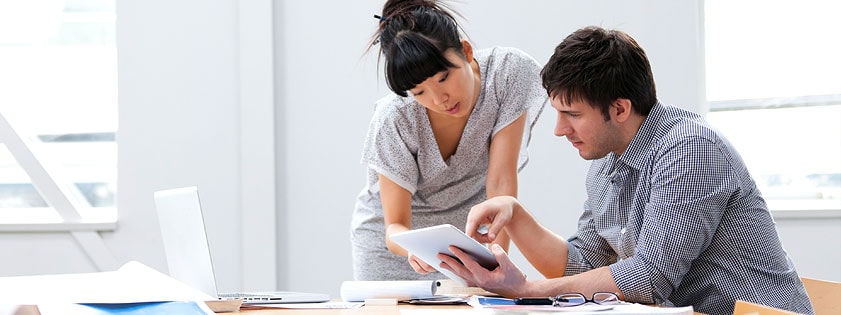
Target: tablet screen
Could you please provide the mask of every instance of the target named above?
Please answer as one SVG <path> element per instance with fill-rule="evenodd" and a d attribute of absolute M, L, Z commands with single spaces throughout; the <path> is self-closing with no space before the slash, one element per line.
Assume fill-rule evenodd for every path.
<path fill-rule="evenodd" d="M 465 281 L 448 270 L 439 267 L 441 261 L 436 257 L 440 253 L 452 255 L 448 248 L 451 245 L 458 247 L 470 255 L 481 265 L 487 269 L 491 270 L 497 267 L 498 264 L 490 250 L 484 245 L 471 238 L 454 226 L 449 224 L 435 226 L 407 231 L 391 235 L 390 239 L 394 242 L 413 254 L 453 280 L 465 285 Z"/>

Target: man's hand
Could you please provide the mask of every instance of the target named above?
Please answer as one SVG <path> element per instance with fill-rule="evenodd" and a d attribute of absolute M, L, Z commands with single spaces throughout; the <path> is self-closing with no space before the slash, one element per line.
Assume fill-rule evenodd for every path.
<path fill-rule="evenodd" d="M 513 208 L 519 204 L 516 198 L 509 196 L 494 197 L 472 207 L 468 215 L 465 230 L 466 234 L 471 237 L 482 243 L 492 243 L 510 220 L 513 214 Z M 487 230 L 485 234 L 484 228 L 480 233 L 479 228 L 487 225 Z"/>
<path fill-rule="evenodd" d="M 493 244 L 491 249 L 499 265 L 495 270 L 487 270 L 476 262 L 471 256 L 454 246 L 448 247 L 456 258 L 443 254 L 439 254 L 438 258 L 442 260 L 441 267 L 451 271 L 455 274 L 464 279 L 468 286 L 473 286 L 480 287 L 488 291 L 509 297 L 519 296 L 527 292 L 525 288 L 527 284 L 526 277 L 514 264 L 510 259 L 505 251 L 497 244 Z"/>
<path fill-rule="evenodd" d="M 416 272 L 421 274 L 425 274 L 437 271 L 433 267 L 422 260 L 415 256 L 411 252 L 408 255 L 408 262 Z"/>

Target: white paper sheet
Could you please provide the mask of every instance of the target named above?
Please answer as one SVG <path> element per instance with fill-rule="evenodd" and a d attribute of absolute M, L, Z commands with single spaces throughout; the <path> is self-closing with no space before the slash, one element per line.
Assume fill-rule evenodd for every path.
<path fill-rule="evenodd" d="M 636 315 L 664 314 L 681 315 L 693 315 L 693 306 L 681 307 L 663 307 L 651 306 L 634 303 L 627 303 L 607 305 L 588 304 L 580 305 L 581 306 L 562 307 L 531 305 L 499 305 L 480 307 L 473 306 L 477 309 L 492 310 L 494 314 L 527 314 L 550 313 L 562 313 L 566 315 L 578 315 L 591 314 L 604 315 L 613 314 Z"/>
<path fill-rule="evenodd" d="M 363 307 L 364 303 L 360 302 L 323 302 L 321 303 L 296 303 L 274 304 L 256 304 L 244 305 L 241 309 L 248 309 L 253 307 L 260 308 L 270 308 L 293 309 L 351 309 Z"/>
<path fill-rule="evenodd" d="M 204 307 L 202 302 L 152 302 L 148 303 L 143 303 L 142 307 L 135 304 L 106 304 L 111 307 L 103 307 L 101 303 L 96 305 L 88 304 L 75 304 L 71 303 L 55 304 L 38 304 L 39 315 L 65 315 L 69 314 L 78 315 L 94 315 L 117 314 L 171 314 L 194 315 L 214 315 L 217 314 Z"/>
<path fill-rule="evenodd" d="M 3 304 L 0 304 L 0 315 L 14 315 L 18 308 L 18 305 L 7 304 L 5 301 Z"/>
<path fill-rule="evenodd" d="M 490 315 L 494 314 L 494 311 L 490 309 L 474 308 L 455 309 L 423 308 L 414 308 L 410 309 L 400 309 L 401 315 Z"/>
<path fill-rule="evenodd" d="M 116 271 L 106 272 L 28 276 L 0 277 L 0 295 L 5 303 L 21 305 L 92 303 L 126 303 L 168 301 L 199 301 L 200 306 L 212 314 L 203 302 L 215 299 L 207 295 L 138 262 L 128 262 Z"/>

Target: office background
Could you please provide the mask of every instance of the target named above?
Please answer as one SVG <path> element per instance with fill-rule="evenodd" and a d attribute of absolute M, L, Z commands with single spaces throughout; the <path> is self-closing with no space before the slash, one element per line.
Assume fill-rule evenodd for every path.
<path fill-rule="evenodd" d="M 195 185 L 199 187 L 220 290 L 255 289 L 284 289 L 327 292 L 337 297 L 340 283 L 351 278 L 349 224 L 355 198 L 364 183 L 364 167 L 358 161 L 374 101 L 389 92 L 377 68 L 375 52 L 365 54 L 366 44 L 374 31 L 383 1 L 338 1 L 200 0 L 156 1 L 117 1 L 117 39 L 119 74 L 119 131 L 118 228 L 100 233 L 115 264 L 135 259 L 164 272 L 165 263 L 151 197 L 154 190 Z M 453 2 L 466 19 L 465 28 L 475 47 L 512 46 L 522 49 L 544 64 L 556 44 L 578 27 L 593 24 L 625 30 L 638 40 L 652 60 L 660 100 L 704 113 L 703 2 L 656 0 L 609 1 L 539 0 L 518 1 L 484 0 Z M 587 164 L 565 140 L 553 136 L 554 112 L 547 107 L 534 131 L 531 147 L 531 162 L 521 174 L 520 197 L 539 219 L 562 236 L 572 234 L 584 199 L 583 182 Z M 803 276 L 841 281 L 841 216 L 836 212 L 775 213 L 781 238 Z M 3 275 L 98 271 L 96 264 L 67 233 L 26 233 L 0 233 L 0 247 L 6 253 L 0 263 Z M 512 255 L 531 277 L 540 277 L 514 249 Z"/>

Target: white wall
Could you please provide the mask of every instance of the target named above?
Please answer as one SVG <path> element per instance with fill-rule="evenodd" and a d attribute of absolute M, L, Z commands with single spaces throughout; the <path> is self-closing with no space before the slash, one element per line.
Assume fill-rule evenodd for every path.
<path fill-rule="evenodd" d="M 118 202 L 121 230 L 108 236 L 116 256 L 124 260 L 136 259 L 165 271 L 151 193 L 157 190 L 186 186 L 198 186 L 219 290 L 227 291 L 242 289 L 271 290 L 277 287 L 276 253 L 275 156 L 273 31 L 272 0 L 224 0 L 212 1 L 191 0 L 174 3 L 167 1 L 118 2 L 118 40 L 120 121 L 118 138 L 119 146 Z"/>
<path fill-rule="evenodd" d="M 364 184 L 364 167 L 358 163 L 365 131 L 376 99 L 390 92 L 376 67 L 375 53 L 361 55 L 378 22 L 371 16 L 380 12 L 383 1 L 338 2 L 332 10 L 324 10 L 325 2 L 284 1 L 280 13 L 283 48 L 279 53 L 282 65 L 277 74 L 284 82 L 279 101 L 285 111 L 282 122 L 284 135 L 278 134 L 278 139 L 287 139 L 278 152 L 286 155 L 283 178 L 286 182 L 285 204 L 281 203 L 281 210 L 287 213 L 287 278 L 289 287 L 337 292 L 340 282 L 351 277 L 349 225 L 354 199 Z M 646 49 L 652 60 L 661 100 L 698 111 L 703 101 L 700 27 L 701 7 L 698 1 L 521 1 L 517 2 L 484 0 L 454 3 L 457 9 L 467 17 L 466 30 L 478 48 L 501 45 L 518 47 L 531 54 L 541 63 L 545 63 L 556 45 L 569 33 L 583 26 L 593 24 L 622 29 L 633 35 Z M 583 181 L 587 165 L 566 142 L 553 136 L 554 112 L 548 107 L 534 132 L 531 148 L 531 162 L 521 176 L 521 197 L 540 219 L 563 236 L 573 231 L 584 198 Z M 519 264 L 526 267 L 524 259 L 518 258 Z M 534 278 L 538 274 L 530 269 L 529 274 Z M 302 270 L 320 270 L 314 274 Z"/>
<path fill-rule="evenodd" d="M 378 23 L 371 16 L 380 12 L 383 1 L 369 0 L 335 4 L 332 10 L 324 10 L 324 2 L 286 1 L 278 8 L 281 34 L 276 34 L 284 47 L 276 55 L 281 59 L 277 74 L 281 85 L 278 102 L 284 110 L 277 139 L 286 139 L 278 149 L 285 156 L 278 166 L 285 183 L 280 208 L 288 217 L 279 226 L 285 234 L 285 276 L 281 275 L 285 287 L 336 293 L 341 282 L 351 278 L 349 223 L 355 197 L 364 184 L 364 168 L 358 164 L 362 142 L 375 100 L 389 92 L 377 68 L 375 53 L 359 56 Z M 464 26 L 478 48 L 500 45 L 517 47 L 531 54 L 542 64 L 546 61 L 557 44 L 569 33 L 582 26 L 593 24 L 624 30 L 634 36 L 646 50 L 652 62 L 660 100 L 699 112 L 705 112 L 702 43 L 702 1 L 622 1 L 532 0 L 524 1 L 485 0 L 455 2 L 455 7 L 469 19 Z M 567 142 L 553 136 L 554 112 L 548 107 L 536 127 L 530 148 L 531 162 L 521 175 L 520 197 L 541 221 L 561 235 L 572 234 L 584 199 L 583 182 L 587 164 Z M 836 211 L 827 218 L 793 215 L 778 218 L 781 237 L 803 276 L 841 280 L 841 219 Z M 516 261 L 533 278 L 539 276 L 515 250 Z M 826 260 L 812 260 L 816 247 L 826 249 Z M 819 246 L 812 237 L 826 235 Z"/>
<path fill-rule="evenodd" d="M 135 259 L 164 271 L 164 261 L 152 196 L 154 190 L 194 185 L 198 186 L 203 204 L 211 248 L 217 253 L 214 263 L 219 270 L 218 281 L 227 287 L 234 286 L 242 275 L 238 258 L 240 237 L 239 180 L 240 110 L 239 101 L 238 26 L 236 1 L 157 1 L 117 1 L 117 34 L 119 87 L 118 182 L 119 231 L 106 235 L 116 256 L 125 259 Z"/>
<path fill-rule="evenodd" d="M 197 184 L 201 192 L 220 289 L 273 288 L 328 292 L 337 297 L 340 282 L 351 278 L 349 224 L 355 197 L 364 183 L 364 169 L 358 160 L 374 101 L 389 92 L 377 70 L 375 53 L 364 54 L 365 46 L 377 24 L 372 15 L 380 12 L 383 1 L 274 1 L 274 9 L 259 11 L 259 6 L 272 7 L 265 1 L 212 0 L 152 1 L 118 1 L 119 106 L 119 229 L 103 236 L 118 261 L 137 260 L 164 271 L 165 265 L 153 208 L 153 190 Z M 701 1 L 637 0 L 630 1 L 532 0 L 517 1 L 484 0 L 459 3 L 455 6 L 470 20 L 464 25 L 478 48 L 500 45 L 519 47 L 544 63 L 557 43 L 578 27 L 593 24 L 626 30 L 643 45 L 652 61 L 661 101 L 703 112 L 703 77 L 700 52 Z M 521 198 L 545 224 L 564 236 L 573 232 L 584 196 L 583 181 L 587 165 L 568 144 L 552 135 L 554 112 L 547 107 L 533 134 L 530 163 L 521 176 Z M 778 218 L 782 240 L 804 275 L 841 281 L 841 218 Z M 0 234 L 0 252 L 24 251 L 28 256 L 0 260 L 0 272 L 5 275 L 51 272 L 95 271 L 94 265 L 81 255 L 73 239 L 60 234 Z M 256 277 L 244 268 L 265 265 L 276 256 L 277 276 Z M 271 235 L 276 227 L 277 237 L 267 245 L 250 241 L 259 234 Z M 254 22 L 267 20 L 265 12 L 273 12 L 273 27 Z M 257 87 L 267 84 L 275 87 L 273 96 Z M 266 129 L 263 117 L 275 117 L 275 124 Z M 260 169 L 274 176 L 274 181 L 261 179 Z M 265 60 L 265 50 L 273 50 L 274 60 Z M 263 71 L 274 68 L 274 77 L 264 76 Z M 277 194 L 261 190 L 274 185 Z M 528 265 L 514 252 L 520 267 Z M 274 43 L 270 46 L 260 46 L 260 39 Z M 530 267 L 529 277 L 539 277 Z"/>

